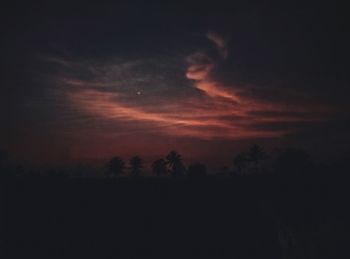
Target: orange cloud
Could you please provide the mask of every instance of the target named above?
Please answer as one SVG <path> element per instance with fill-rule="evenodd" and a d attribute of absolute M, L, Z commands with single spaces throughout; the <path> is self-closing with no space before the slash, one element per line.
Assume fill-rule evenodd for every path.
<path fill-rule="evenodd" d="M 196 88 L 197 88 L 205 92 L 208 96 L 213 97 L 221 97 L 226 98 L 233 101 L 237 103 L 240 103 L 240 98 L 236 95 L 234 94 L 232 90 L 230 91 L 224 88 L 220 88 L 220 86 L 217 86 L 214 82 L 208 81 L 203 80 L 196 83 Z"/>
<path fill-rule="evenodd" d="M 189 66 L 186 73 L 186 77 L 189 79 L 194 80 L 202 80 L 206 78 L 214 66 L 213 64 L 196 64 Z"/>

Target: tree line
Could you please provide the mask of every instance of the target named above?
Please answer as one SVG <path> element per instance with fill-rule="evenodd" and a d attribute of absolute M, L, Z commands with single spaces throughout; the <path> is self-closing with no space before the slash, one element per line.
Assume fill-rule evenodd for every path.
<path fill-rule="evenodd" d="M 302 174 L 311 169 L 312 165 L 312 162 L 308 154 L 302 150 L 294 148 L 277 149 L 277 154 L 268 154 L 262 146 L 254 144 L 247 151 L 241 152 L 234 156 L 232 162 L 232 167 L 221 167 L 219 174 L 226 175 L 265 174 L 263 173 L 282 171 L 287 174 Z M 162 176 L 169 175 L 173 177 L 181 177 L 185 176 L 194 177 L 202 177 L 207 175 L 207 168 L 205 164 L 201 163 L 196 163 L 190 164 L 187 168 L 183 163 L 182 157 L 177 151 L 170 151 L 164 158 L 160 158 L 152 162 L 151 166 L 152 174 L 156 176 Z M 107 174 L 110 175 L 117 176 L 125 174 L 126 169 L 129 169 L 131 176 L 140 176 L 144 167 L 143 159 L 138 156 L 135 156 L 130 159 L 127 165 L 121 157 L 115 156 L 107 163 Z M 266 166 L 266 162 L 270 162 L 270 164 Z"/>

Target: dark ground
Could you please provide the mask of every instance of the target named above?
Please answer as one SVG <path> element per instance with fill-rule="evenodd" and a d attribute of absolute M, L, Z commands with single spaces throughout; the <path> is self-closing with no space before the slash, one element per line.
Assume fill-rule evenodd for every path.
<path fill-rule="evenodd" d="M 315 181 L 283 180 L 265 176 L 235 177 L 213 177 L 209 176 L 202 179 L 139 178 L 99 179 L 74 179 L 58 177 L 47 177 L 11 179 L 2 182 L 1 230 L 2 234 L 2 251 L 6 258 L 65 258 L 69 257 L 82 258 L 88 257 L 99 258 L 247 258 L 346 258 L 342 250 L 345 246 L 347 199 L 347 182 L 338 179 L 331 181 L 326 179 Z"/>

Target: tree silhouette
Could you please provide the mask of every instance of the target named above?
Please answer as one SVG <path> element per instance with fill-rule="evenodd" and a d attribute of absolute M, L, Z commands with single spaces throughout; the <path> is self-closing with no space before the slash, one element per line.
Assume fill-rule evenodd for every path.
<path fill-rule="evenodd" d="M 109 162 L 109 172 L 114 175 L 118 175 L 122 174 L 125 167 L 125 163 L 124 162 L 121 158 L 117 157 L 113 157 Z"/>
<path fill-rule="evenodd" d="M 157 159 L 159 160 L 155 160 L 152 164 L 152 169 L 153 173 L 157 176 L 163 175 L 167 173 L 167 162 L 163 159 Z"/>
<path fill-rule="evenodd" d="M 233 162 L 234 166 L 236 169 L 238 174 L 243 174 L 247 166 L 249 161 L 248 156 L 246 153 L 242 152 L 235 157 Z"/>
<path fill-rule="evenodd" d="M 176 151 L 172 151 L 166 156 L 167 164 L 169 165 L 171 173 L 173 177 L 183 176 L 185 172 L 185 168 L 183 164 L 182 163 L 182 159 L 180 153 L 179 155 Z"/>
<path fill-rule="evenodd" d="M 197 178 L 206 176 L 207 172 L 207 169 L 205 165 L 201 163 L 196 163 L 191 165 L 190 165 L 187 172 L 189 177 L 193 178 Z"/>
<path fill-rule="evenodd" d="M 135 156 L 130 159 L 129 163 L 131 167 L 131 174 L 135 176 L 138 176 L 139 175 L 142 168 L 142 160 L 139 156 Z"/>
<path fill-rule="evenodd" d="M 248 155 L 249 162 L 253 163 L 253 170 L 256 171 L 258 170 L 258 166 L 261 161 L 265 159 L 266 159 L 267 156 L 263 148 L 260 146 L 256 144 L 254 144 L 249 150 L 247 155 Z"/>

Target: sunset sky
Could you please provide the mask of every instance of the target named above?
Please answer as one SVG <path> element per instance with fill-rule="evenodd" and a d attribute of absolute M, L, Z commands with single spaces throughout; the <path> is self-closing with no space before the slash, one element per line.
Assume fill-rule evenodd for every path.
<path fill-rule="evenodd" d="M 115 155 L 128 159 L 133 155 L 139 155 L 149 162 L 175 149 L 188 161 L 202 161 L 215 165 L 229 164 L 234 154 L 254 143 L 264 145 L 268 150 L 282 146 L 295 146 L 305 148 L 316 157 L 342 155 L 349 142 L 349 106 L 348 46 L 345 11 L 341 6 L 323 5 L 317 2 L 293 1 L 276 4 L 249 3 L 236 1 L 226 4 L 216 1 L 206 4 L 202 2 L 171 3 L 148 1 L 118 1 L 106 4 L 88 4 L 82 1 L 75 4 L 13 4 L 3 9 L 2 14 L 0 113 L 1 117 L 0 148 L 7 150 L 17 159 L 38 164 L 84 162 L 100 163 Z"/>

